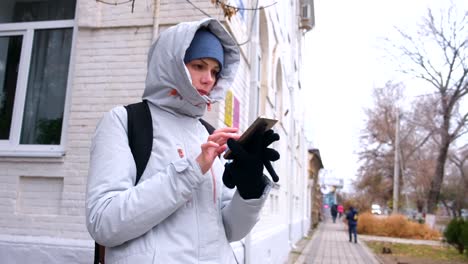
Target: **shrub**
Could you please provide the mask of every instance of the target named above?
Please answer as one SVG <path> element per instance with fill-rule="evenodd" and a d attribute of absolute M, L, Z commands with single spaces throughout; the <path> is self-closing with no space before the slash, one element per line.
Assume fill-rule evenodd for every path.
<path fill-rule="evenodd" d="M 444 232 L 444 236 L 447 242 L 448 243 L 456 248 L 460 254 L 464 254 L 463 253 L 466 248 L 468 251 L 468 222 L 461 218 L 453 218 L 449 223 L 446 228 Z"/>
<path fill-rule="evenodd" d="M 409 220 L 404 215 L 393 215 L 386 217 L 377 217 L 369 213 L 363 213 L 359 215 L 357 230 L 358 233 L 372 235 L 404 238 L 421 239 L 429 240 L 432 239 L 437 239 L 441 236 L 439 232 L 430 228 L 425 224 L 416 223 Z"/>

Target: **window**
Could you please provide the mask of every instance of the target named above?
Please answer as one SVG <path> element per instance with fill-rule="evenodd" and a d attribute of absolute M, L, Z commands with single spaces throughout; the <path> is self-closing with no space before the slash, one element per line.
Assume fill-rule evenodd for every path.
<path fill-rule="evenodd" d="M 64 154 L 64 127 L 66 99 L 69 80 L 70 61 L 73 40 L 75 8 L 76 0 L 1 0 L 0 5 L 0 156 L 59 156 Z"/>

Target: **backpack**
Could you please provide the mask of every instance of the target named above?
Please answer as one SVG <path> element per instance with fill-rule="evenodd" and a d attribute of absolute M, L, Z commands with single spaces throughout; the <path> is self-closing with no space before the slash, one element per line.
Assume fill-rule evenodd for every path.
<path fill-rule="evenodd" d="M 355 212 L 353 218 L 354 221 L 357 221 L 358 219 L 358 214 L 359 213 Z"/>
<path fill-rule="evenodd" d="M 137 170 L 135 184 L 137 185 L 145 169 L 150 157 L 152 148 L 153 137 L 152 116 L 147 101 L 143 100 L 142 102 L 131 104 L 125 106 L 128 118 L 127 123 L 127 134 L 130 148 L 135 161 Z M 105 247 L 95 242 L 94 264 L 104 264 L 105 254 Z M 198 119 L 207 130 L 210 135 L 216 129 L 203 119 Z"/>

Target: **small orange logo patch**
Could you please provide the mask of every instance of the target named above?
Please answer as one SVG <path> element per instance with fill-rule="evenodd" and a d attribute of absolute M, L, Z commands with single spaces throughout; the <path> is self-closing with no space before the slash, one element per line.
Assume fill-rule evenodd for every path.
<path fill-rule="evenodd" d="M 180 158 L 184 158 L 184 154 L 183 149 L 179 148 L 177 150 Z"/>
<path fill-rule="evenodd" d="M 172 89 L 169 94 L 171 96 L 176 96 L 178 93 L 176 89 Z"/>

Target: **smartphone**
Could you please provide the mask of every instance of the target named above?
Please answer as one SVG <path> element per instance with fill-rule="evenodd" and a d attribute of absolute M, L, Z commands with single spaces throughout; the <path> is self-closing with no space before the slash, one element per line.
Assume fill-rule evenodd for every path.
<path fill-rule="evenodd" d="M 256 131 L 261 130 L 266 131 L 270 129 L 276 124 L 278 120 L 276 119 L 268 118 L 263 116 L 259 116 L 248 128 L 241 136 L 238 140 L 238 142 L 242 145 L 248 144 L 251 138 L 254 134 Z M 231 151 L 228 149 L 225 153 L 223 157 L 226 159 L 231 159 Z"/>

